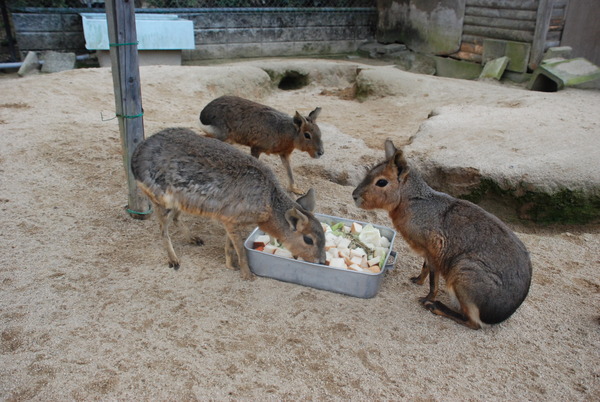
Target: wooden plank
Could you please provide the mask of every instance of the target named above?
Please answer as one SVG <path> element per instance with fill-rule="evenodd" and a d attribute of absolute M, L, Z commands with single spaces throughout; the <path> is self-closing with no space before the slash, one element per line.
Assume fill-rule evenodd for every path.
<path fill-rule="evenodd" d="M 64 32 L 49 32 L 45 33 L 41 32 L 16 32 L 15 37 L 21 52 L 32 51 L 43 51 L 47 50 L 64 51 L 77 51 L 86 52 L 84 36 L 80 33 Z"/>
<path fill-rule="evenodd" d="M 478 17 L 468 16 L 464 16 L 464 24 L 467 25 L 480 26 L 492 28 L 513 29 L 522 31 L 526 31 L 533 32 L 535 28 L 535 21 L 515 20 L 512 19 L 498 18 Z"/>
<path fill-rule="evenodd" d="M 463 52 L 477 54 L 481 55 L 483 52 L 483 46 L 480 44 L 470 43 L 462 41 L 460 48 L 460 52 Z"/>
<path fill-rule="evenodd" d="M 468 52 L 466 52 L 460 51 L 449 56 L 463 60 L 479 63 L 483 62 L 482 61 L 482 55 Z"/>
<path fill-rule="evenodd" d="M 551 20 L 549 27 L 549 32 L 562 31 L 564 27 L 564 20 Z"/>
<path fill-rule="evenodd" d="M 545 50 L 547 50 L 552 47 L 559 47 L 560 45 L 560 41 L 547 41 L 545 45 Z"/>
<path fill-rule="evenodd" d="M 566 7 L 559 7 L 555 6 L 552 10 L 552 18 L 565 18 L 566 14 Z"/>
<path fill-rule="evenodd" d="M 556 0 L 539 0 L 538 14 L 536 22 L 536 26 L 532 43 L 530 58 L 529 63 L 529 67 L 532 71 L 536 69 L 542 59 L 545 49 L 546 38 L 548 33 L 554 2 Z"/>
<path fill-rule="evenodd" d="M 534 21 L 535 23 L 536 17 L 536 12 L 532 10 L 499 9 L 488 8 L 480 7 L 467 7 L 465 10 L 465 16 L 485 17 L 492 18 L 503 18 L 519 20 Z"/>
<path fill-rule="evenodd" d="M 546 38 L 546 42 L 560 42 L 561 36 L 562 36 L 562 32 L 560 31 L 555 31 L 553 32 L 549 32 Z"/>
<path fill-rule="evenodd" d="M 508 29 L 492 28 L 483 27 L 479 26 L 465 25 L 463 28 L 463 34 L 486 37 L 486 38 L 508 40 L 522 42 L 531 43 L 533 39 L 533 32 L 512 30 Z"/>
<path fill-rule="evenodd" d="M 483 40 L 484 42 L 485 37 L 481 36 L 465 34 L 463 34 L 462 39 L 463 42 L 466 42 L 478 45 L 483 45 Z"/>
<path fill-rule="evenodd" d="M 466 6 L 468 7 L 472 6 L 493 8 L 502 9 L 533 10 L 537 10 L 538 0 L 466 0 Z"/>
<path fill-rule="evenodd" d="M 36 13 L 32 14 L 24 13 L 14 13 L 12 16 L 13 20 L 13 24 L 15 31 L 26 32 L 61 32 L 65 31 L 74 32 L 83 32 L 81 21 L 81 17 L 77 14 L 44 14 Z"/>
<path fill-rule="evenodd" d="M 143 111 L 141 97 L 141 84 L 140 80 L 134 1 L 107 0 L 105 4 L 107 17 L 111 59 L 116 109 L 121 137 L 122 153 L 128 188 L 128 204 L 125 209 L 131 217 L 138 219 L 145 219 L 149 217 L 151 212 L 150 204 L 146 197 L 140 191 L 131 170 L 130 162 L 133 152 L 138 144 L 144 140 Z"/>

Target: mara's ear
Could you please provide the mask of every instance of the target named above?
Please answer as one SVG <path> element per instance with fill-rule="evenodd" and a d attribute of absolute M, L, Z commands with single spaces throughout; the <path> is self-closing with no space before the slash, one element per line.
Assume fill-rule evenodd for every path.
<path fill-rule="evenodd" d="M 386 139 L 385 144 L 384 142 L 385 156 L 386 160 L 390 160 L 395 155 L 397 150 L 393 143 L 390 139 Z"/>
<path fill-rule="evenodd" d="M 314 211 L 316 204 L 315 194 L 314 189 L 310 188 L 306 194 L 298 198 L 296 201 L 301 207 L 310 212 Z"/>
<path fill-rule="evenodd" d="M 394 165 L 397 170 L 398 174 L 398 181 L 403 182 L 406 180 L 408 174 L 410 169 L 404 155 L 403 151 L 399 148 L 390 160 L 389 163 Z"/>
<path fill-rule="evenodd" d="M 312 122 L 314 123 L 318 117 L 321 112 L 321 108 L 320 107 L 316 107 L 308 116 L 308 119 Z"/>
<path fill-rule="evenodd" d="M 296 208 L 291 208 L 285 212 L 285 218 L 289 225 L 291 230 L 294 231 L 301 230 L 307 225 L 309 221 L 308 217 Z"/>
<path fill-rule="evenodd" d="M 293 118 L 293 122 L 297 129 L 300 130 L 303 124 L 306 124 L 306 119 L 296 111 L 296 112 Z"/>

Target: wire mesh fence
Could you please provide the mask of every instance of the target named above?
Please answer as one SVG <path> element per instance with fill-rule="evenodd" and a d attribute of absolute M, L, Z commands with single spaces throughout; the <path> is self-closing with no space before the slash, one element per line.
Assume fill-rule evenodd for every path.
<path fill-rule="evenodd" d="M 350 8 L 375 7 L 375 0 L 135 0 L 135 7 L 143 9 L 195 9 L 218 8 Z M 104 8 L 104 0 L 7 0 L 8 5 L 10 9 L 35 7 L 42 8 Z"/>

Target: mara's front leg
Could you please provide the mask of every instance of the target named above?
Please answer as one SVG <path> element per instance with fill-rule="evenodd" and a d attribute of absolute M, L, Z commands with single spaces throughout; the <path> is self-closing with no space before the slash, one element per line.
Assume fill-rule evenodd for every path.
<path fill-rule="evenodd" d="M 412 277 L 410 278 L 412 282 L 418 284 L 418 285 L 422 285 L 429 274 L 429 268 L 427 264 L 426 260 L 424 260 L 421 272 L 418 276 Z"/>
<path fill-rule="evenodd" d="M 233 224 L 231 225 L 227 225 L 225 226 L 230 243 L 229 247 L 233 246 L 237 255 L 241 277 L 245 280 L 253 280 L 254 276 L 250 270 L 248 263 L 246 252 L 243 245 L 243 238 L 239 234 Z M 227 255 L 230 251 L 226 251 L 226 259 L 228 258 Z M 228 257 L 232 259 L 232 256 Z"/>
<path fill-rule="evenodd" d="M 289 154 L 280 154 L 281 161 L 285 168 L 288 177 L 289 187 L 288 187 L 290 191 L 298 195 L 301 195 L 305 193 L 301 190 L 301 189 L 296 186 L 294 181 L 292 167 L 291 169 L 290 158 L 291 154 L 287 153 Z"/>
<path fill-rule="evenodd" d="M 439 270 L 426 260 L 424 263 L 422 272 L 417 279 L 421 278 L 423 275 L 423 270 L 427 269 L 429 276 L 430 287 L 429 292 L 425 297 L 418 299 L 425 307 L 429 309 L 429 303 L 434 302 L 438 292 L 439 288 L 439 278 L 440 274 Z M 422 278 L 424 280 L 427 275 Z"/>

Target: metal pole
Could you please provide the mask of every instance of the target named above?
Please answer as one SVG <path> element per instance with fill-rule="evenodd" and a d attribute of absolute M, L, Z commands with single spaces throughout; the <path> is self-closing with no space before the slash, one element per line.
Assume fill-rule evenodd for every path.
<path fill-rule="evenodd" d="M 123 159 L 129 192 L 128 203 L 125 210 L 135 219 L 147 219 L 151 213 L 150 203 L 138 188 L 131 169 L 130 162 L 133 152 L 138 144 L 144 140 L 143 113 L 141 98 L 141 84 L 140 80 L 134 5 L 134 0 L 107 0 L 105 3 L 107 20 L 116 109 L 121 137 Z"/>
<path fill-rule="evenodd" d="M 15 41 L 12 35 L 12 31 L 6 3 L 6 0 L 0 0 L 0 6 L 2 14 L 3 23 L 5 27 L 6 37 L 8 44 L 11 60 L 12 61 L 17 61 L 21 59 L 17 56 L 17 52 L 15 46 Z"/>

